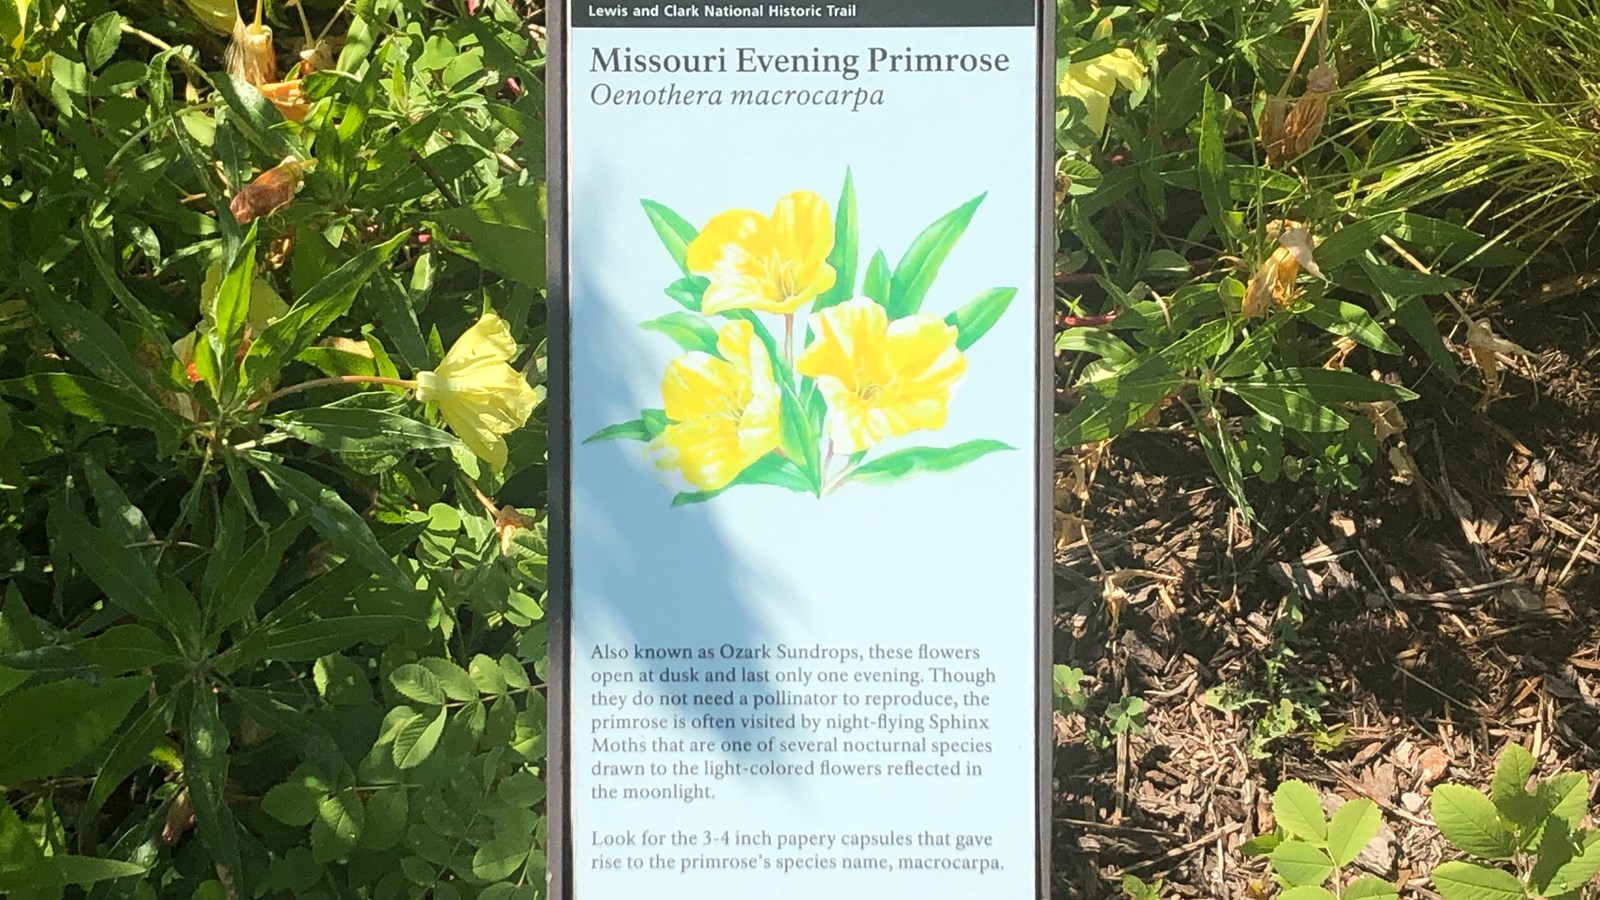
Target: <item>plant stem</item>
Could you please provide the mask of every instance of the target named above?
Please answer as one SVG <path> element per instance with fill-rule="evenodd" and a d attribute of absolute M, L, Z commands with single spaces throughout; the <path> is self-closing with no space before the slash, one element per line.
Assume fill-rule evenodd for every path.
<path fill-rule="evenodd" d="M 350 375 L 313 380 L 294 385 L 276 392 L 257 402 L 254 406 L 261 406 L 290 395 L 319 387 L 346 384 L 372 384 L 401 387 L 413 390 L 417 388 L 417 381 L 374 376 Z"/>
<path fill-rule="evenodd" d="M 786 364 L 792 370 L 794 364 L 793 343 L 793 334 L 794 318 L 793 314 L 784 315 L 784 359 Z"/>

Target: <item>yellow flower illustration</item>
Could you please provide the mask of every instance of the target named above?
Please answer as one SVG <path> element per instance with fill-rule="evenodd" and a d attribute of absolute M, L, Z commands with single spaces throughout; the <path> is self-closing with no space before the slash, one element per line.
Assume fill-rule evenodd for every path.
<path fill-rule="evenodd" d="M 1111 98 L 1118 84 L 1130 91 L 1136 92 L 1144 88 L 1147 70 L 1130 49 L 1120 48 L 1110 53 L 1087 60 L 1071 63 L 1059 87 L 1061 95 L 1075 97 L 1085 104 L 1087 112 L 1086 124 L 1097 137 L 1104 132 Z"/>
<path fill-rule="evenodd" d="M 816 338 L 801 354 L 795 367 L 799 373 L 814 378 L 828 408 L 825 429 L 835 451 L 850 454 L 862 452 L 887 439 L 919 430 L 936 430 L 944 427 L 951 391 L 966 371 L 966 358 L 956 346 L 958 330 L 933 314 L 919 313 L 890 322 L 884 308 L 869 298 L 859 297 L 810 317 Z"/>
<path fill-rule="evenodd" d="M 689 484 L 701 491 L 715 491 L 727 486 L 739 473 L 778 447 L 780 437 L 780 395 L 767 349 L 748 321 L 729 321 L 719 330 L 716 356 L 696 350 L 672 360 L 661 383 L 666 417 L 673 421 L 649 446 L 650 455 L 658 468 L 678 470 Z"/>
<path fill-rule="evenodd" d="M 493 313 L 486 314 L 454 343 L 435 371 L 417 373 L 416 399 L 436 405 L 445 423 L 475 455 L 489 463 L 494 472 L 502 470 L 508 458 L 504 435 L 524 426 L 539 402 L 540 395 L 509 362 L 518 351 L 506 323 Z"/>
<path fill-rule="evenodd" d="M 836 272 L 826 261 L 834 246 L 834 226 L 828 206 L 816 193 L 798 190 L 780 199 L 770 217 L 748 210 L 730 210 L 716 215 L 687 249 L 688 270 L 707 277 L 710 282 L 700 309 L 709 315 L 742 308 L 791 316 L 798 309 L 835 285 Z"/>

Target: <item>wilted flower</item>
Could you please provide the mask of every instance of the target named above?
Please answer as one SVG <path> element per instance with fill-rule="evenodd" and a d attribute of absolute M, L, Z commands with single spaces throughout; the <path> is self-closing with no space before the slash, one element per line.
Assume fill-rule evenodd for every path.
<path fill-rule="evenodd" d="M 1258 121 L 1261 139 L 1266 152 L 1268 165 L 1277 165 L 1306 153 L 1319 139 L 1325 121 L 1329 95 L 1339 88 L 1337 73 L 1329 64 L 1317 64 L 1308 74 L 1306 92 L 1290 108 L 1285 97 L 1276 96 L 1269 99 Z"/>
<path fill-rule="evenodd" d="M 1256 318 L 1266 315 L 1273 307 L 1286 308 L 1297 294 L 1296 282 L 1302 269 L 1319 278 L 1324 277 L 1313 256 L 1311 236 L 1302 224 L 1293 222 L 1273 222 L 1268 229 L 1268 235 L 1274 239 L 1277 246 L 1265 262 L 1255 271 L 1248 285 L 1240 312 L 1247 318 Z"/>
<path fill-rule="evenodd" d="M 303 186 L 304 173 L 314 168 L 314 160 L 300 161 L 290 157 L 263 173 L 239 191 L 230 203 L 230 209 L 238 223 L 243 224 L 271 213 L 290 202 Z"/>
<path fill-rule="evenodd" d="M 502 471 L 508 458 L 504 435 L 523 427 L 540 401 L 539 394 L 510 363 L 518 349 L 504 320 L 488 312 L 453 344 L 436 370 L 416 373 L 416 398 L 422 402 L 435 405 L 445 423 L 475 455 L 489 463 L 494 472 Z"/>
<path fill-rule="evenodd" d="M 1470 320 L 1466 342 L 1472 365 L 1480 371 L 1485 385 L 1485 402 L 1499 395 L 1502 382 L 1499 359 L 1499 354 L 1529 356 L 1530 351 L 1513 342 L 1497 335 L 1486 320 Z"/>
<path fill-rule="evenodd" d="M 232 30 L 232 39 L 225 55 L 226 68 L 229 73 L 255 86 L 278 81 L 272 28 L 262 23 L 262 0 L 258 0 L 255 21 L 249 24 L 236 17 Z"/>
<path fill-rule="evenodd" d="M 301 90 L 301 79 L 295 79 L 289 81 L 268 83 L 257 86 L 258 91 L 276 107 L 281 115 L 288 121 L 300 122 L 304 120 L 309 110 L 309 104 Z"/>
<path fill-rule="evenodd" d="M 1118 85 L 1132 92 L 1142 91 L 1146 84 L 1147 68 L 1129 49 L 1120 48 L 1107 54 L 1087 60 L 1071 63 L 1059 86 L 1060 95 L 1074 97 L 1083 103 L 1088 112 L 1084 122 L 1097 137 L 1104 133 L 1111 99 Z"/>

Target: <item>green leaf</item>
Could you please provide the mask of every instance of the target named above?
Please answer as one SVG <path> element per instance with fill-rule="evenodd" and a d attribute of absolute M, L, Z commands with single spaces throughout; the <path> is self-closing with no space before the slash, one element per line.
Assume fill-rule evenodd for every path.
<path fill-rule="evenodd" d="M 92 23 L 86 37 L 83 50 L 85 65 L 92 71 L 98 70 L 112 59 L 121 41 L 121 28 L 126 20 L 120 15 L 114 12 L 101 15 Z"/>
<path fill-rule="evenodd" d="M 1289 840 L 1281 843 L 1270 853 L 1268 857 L 1274 871 L 1291 886 L 1313 886 L 1322 884 L 1335 868 L 1327 853 L 1311 844 L 1296 840 Z"/>
<path fill-rule="evenodd" d="M 1280 895 L 1280 900 L 1338 900 L 1337 896 L 1327 889 L 1318 885 L 1303 885 L 1290 888 Z"/>
<path fill-rule="evenodd" d="M 114 389 L 124 405 L 131 401 L 136 410 L 124 411 L 124 418 L 135 413 L 159 425 L 176 426 L 177 417 L 160 402 L 158 388 L 153 382 L 148 364 L 137 360 L 111 322 L 75 301 L 51 294 L 42 299 L 34 308 L 71 358 L 87 369 L 90 375 Z"/>
<path fill-rule="evenodd" d="M 1568 772 L 1555 775 L 1539 784 L 1534 793 L 1545 802 L 1550 810 L 1550 817 L 1564 821 L 1571 832 L 1576 832 L 1585 816 L 1590 787 L 1587 777 L 1583 772 Z"/>
<path fill-rule="evenodd" d="M 387 261 L 392 252 L 410 236 L 407 231 L 378 246 L 368 248 L 320 280 L 297 301 L 288 312 L 270 325 L 252 343 L 241 366 L 240 386 L 242 391 L 251 391 L 270 378 L 278 374 L 287 363 L 323 336 L 329 327 L 349 310 L 361 288 Z"/>
<path fill-rule="evenodd" d="M 481 653 L 474 656 L 469 663 L 467 671 L 472 682 L 482 694 L 499 694 L 505 691 L 506 683 L 495 660 Z"/>
<path fill-rule="evenodd" d="M 1470 283 L 1455 278 L 1377 263 L 1368 258 L 1364 257 L 1359 261 L 1365 273 L 1381 291 L 1393 298 L 1431 295 L 1455 292 L 1471 287 Z"/>
<path fill-rule="evenodd" d="M 1198 150 L 1198 171 L 1202 200 L 1216 233 L 1230 244 L 1235 242 L 1238 236 L 1232 220 L 1229 184 L 1225 167 L 1224 146 L 1224 130 L 1228 104 L 1225 96 L 1217 94 L 1208 80 L 1204 86 L 1201 111 Z"/>
<path fill-rule="evenodd" d="M 170 608 L 164 591 L 146 556 L 130 549 L 100 529 L 90 525 L 77 511 L 66 505 L 54 505 L 48 512 L 50 531 L 110 602 L 125 611 L 150 621 L 159 622 L 176 631 L 180 623 L 174 610 Z"/>
<path fill-rule="evenodd" d="M 229 269 L 219 285 L 212 306 L 213 327 L 204 336 L 215 361 L 219 383 L 210 385 L 219 397 L 231 397 L 234 381 L 235 364 L 250 314 L 250 305 L 256 279 L 256 247 L 257 225 L 252 223 Z M 202 347 L 196 346 L 196 354 L 202 352 Z"/>
<path fill-rule="evenodd" d="M 439 657 L 425 657 L 419 661 L 421 666 L 433 674 L 448 699 L 459 701 L 470 701 L 478 699 L 479 690 L 468 672 L 449 660 Z"/>
<path fill-rule="evenodd" d="M 296 517 L 254 540 L 220 575 L 213 592 L 204 595 L 213 634 L 253 615 L 257 602 L 280 571 L 283 557 L 304 529 L 307 520 Z"/>
<path fill-rule="evenodd" d="M 690 275 L 687 260 L 687 248 L 698 235 L 698 230 L 670 208 L 651 200 L 640 201 L 651 224 L 667 251 L 684 275 Z"/>
<path fill-rule="evenodd" d="M 433 217 L 450 228 L 466 235 L 474 252 L 484 267 L 510 280 L 532 288 L 541 289 L 545 286 L 545 256 L 542 251 L 545 241 L 547 199 L 545 184 L 541 183 L 506 187 L 497 194 L 464 207 L 438 211 Z"/>
<path fill-rule="evenodd" d="M 1502 814 L 1510 814 L 1505 805 L 1511 799 L 1526 797 L 1528 782 L 1536 768 L 1536 761 L 1529 751 L 1519 744 L 1511 743 L 1505 748 L 1497 762 L 1491 785 L 1491 798 Z"/>
<path fill-rule="evenodd" d="M 865 272 L 861 294 L 887 308 L 891 295 L 891 276 L 886 257 L 881 249 L 872 257 Z"/>
<path fill-rule="evenodd" d="M 1234 393 L 1264 416 L 1287 427 L 1310 432 L 1338 431 L 1347 426 L 1349 421 L 1335 406 L 1348 402 L 1406 401 L 1417 398 L 1413 392 L 1366 378 L 1349 371 L 1302 368 L 1292 368 L 1274 371 L 1223 384 L 1224 389 Z"/>
<path fill-rule="evenodd" d="M 1548 896 L 1554 896 L 1566 893 L 1574 893 L 1590 883 L 1600 871 L 1600 835 L 1592 834 L 1588 837 L 1587 845 L 1567 862 L 1559 867 L 1549 881 L 1544 892 Z"/>
<path fill-rule="evenodd" d="M 979 206 L 986 197 L 985 192 L 941 217 L 917 236 L 895 267 L 891 279 L 886 308 L 891 319 L 897 319 L 918 312 L 943 263 L 968 227 Z"/>
<path fill-rule="evenodd" d="M 834 269 L 836 276 L 834 286 L 814 301 L 811 312 L 815 313 L 839 304 L 853 297 L 859 259 L 859 226 L 856 194 L 851 171 L 847 169 L 844 184 L 836 211 L 834 230 L 834 245 L 826 262 Z"/>
<path fill-rule="evenodd" d="M 1433 870 L 1432 877 L 1435 889 L 1447 900 L 1522 900 L 1525 895 L 1522 884 L 1510 873 L 1474 863 L 1452 861 L 1442 863 Z"/>
<path fill-rule="evenodd" d="M 314 446 L 334 452 L 377 454 L 402 454 L 416 450 L 450 448 L 460 442 L 454 436 L 404 415 L 387 411 L 346 407 L 322 407 L 290 411 L 267 419 L 267 423 L 281 431 Z"/>
<path fill-rule="evenodd" d="M 949 472 L 993 453 L 1014 450 L 1012 446 L 993 440 L 975 440 L 946 448 L 916 447 L 895 451 L 859 466 L 846 477 L 846 481 L 874 484 L 890 484 L 919 474 Z"/>
<path fill-rule="evenodd" d="M 1398 890 L 1395 885 L 1380 878 L 1369 876 L 1364 876 L 1357 879 L 1345 888 L 1343 895 L 1343 900 L 1398 900 Z"/>
<path fill-rule="evenodd" d="M 318 814 L 319 795 L 299 779 L 295 779 L 272 787 L 262 797 L 261 804 L 264 811 L 285 825 L 301 827 L 311 824 Z"/>
<path fill-rule="evenodd" d="M 443 706 L 447 699 L 443 687 L 436 675 L 427 668 L 419 664 L 412 663 L 397 667 L 390 675 L 390 680 L 396 691 L 405 697 L 419 703 L 432 706 Z"/>
<path fill-rule="evenodd" d="M 0 698 L 0 785 L 12 786 L 59 773 L 78 762 L 108 741 L 150 683 L 147 678 L 133 677 L 101 680 L 97 682 L 69 679 L 23 688 Z"/>
<path fill-rule="evenodd" d="M 985 292 L 976 299 L 946 316 L 946 323 L 957 328 L 958 334 L 956 345 L 959 350 L 965 351 L 986 334 L 1001 318 L 1018 292 L 1016 288 L 996 288 Z"/>
<path fill-rule="evenodd" d="M 684 351 L 698 351 L 713 355 L 717 353 L 718 333 L 703 317 L 682 311 L 668 314 L 641 324 L 641 328 L 665 335 Z"/>
<path fill-rule="evenodd" d="M 410 582 L 380 545 L 366 521 L 349 506 L 335 491 L 302 472 L 271 461 L 258 453 L 244 457 L 263 475 L 267 482 L 294 515 L 309 515 L 312 527 L 337 550 L 360 562 L 372 572 L 399 588 L 410 588 Z"/>
<path fill-rule="evenodd" d="M 48 896 L 34 892 L 74 885 L 81 886 L 108 880 L 143 875 L 149 872 L 147 868 L 134 863 L 111 859 L 68 854 L 60 854 L 38 860 L 26 868 L 0 871 L 0 891 L 17 892 L 19 897 Z"/>
<path fill-rule="evenodd" d="M 1139 403 L 1110 399 L 1096 395 L 1086 395 L 1066 416 L 1055 418 L 1054 443 L 1057 449 L 1065 449 L 1109 439 L 1126 431 L 1146 416 L 1156 406 L 1155 402 Z"/>
<path fill-rule="evenodd" d="M 1400 347 L 1364 308 L 1347 302 L 1339 301 L 1331 305 L 1324 302 L 1303 313 L 1303 318 L 1331 334 L 1347 337 L 1363 345 L 1382 353 L 1396 355 L 1401 353 Z"/>
<path fill-rule="evenodd" d="M 366 849 L 385 850 L 398 846 L 408 824 L 409 810 L 408 791 L 402 787 L 377 791 L 368 798 L 366 809 L 366 822 L 360 838 L 360 845 Z"/>
<path fill-rule="evenodd" d="M 531 848 L 531 837 L 519 840 L 514 839 L 496 838 L 480 846 L 473 855 L 472 866 L 473 875 L 486 881 L 493 882 L 505 880 L 517 871 L 527 859 Z"/>
<path fill-rule="evenodd" d="M 183 772 L 193 806 L 198 836 L 216 864 L 236 879 L 242 879 L 237 823 L 225 799 L 228 777 L 230 735 L 221 719 L 217 695 L 209 685 L 197 682 L 193 686 L 193 699 L 189 710 Z"/>
<path fill-rule="evenodd" d="M 1336 811 L 1330 821 L 1327 838 L 1329 852 L 1337 865 L 1341 867 L 1348 865 L 1358 857 L 1367 844 L 1377 836 L 1382 826 L 1382 815 L 1376 804 L 1368 798 L 1357 798 L 1347 802 Z"/>
<path fill-rule="evenodd" d="M 1487 859 L 1510 859 L 1516 850 L 1515 836 L 1499 818 L 1496 808 L 1489 798 L 1468 787 L 1452 784 L 1444 784 L 1436 787 L 1431 799 L 1431 810 L 1435 821 L 1444 837 L 1457 848 Z"/>
<path fill-rule="evenodd" d="M 362 641 L 382 642 L 398 630 L 418 623 L 413 620 L 400 616 L 382 615 L 357 615 L 323 619 L 299 625 L 278 629 L 269 633 L 263 653 L 267 658 L 284 661 L 311 661 L 328 654 L 340 652 Z"/>
<path fill-rule="evenodd" d="M 219 73 L 211 79 L 232 114 L 229 119 L 250 142 L 272 160 L 281 160 L 287 157 L 303 158 L 280 128 L 284 120 L 277 108 L 246 80 L 230 73 Z"/>
<path fill-rule="evenodd" d="M 1327 236 L 1316 246 L 1315 257 L 1321 269 L 1325 272 L 1332 273 L 1341 266 L 1364 255 L 1376 241 L 1397 228 L 1403 219 L 1404 214 L 1399 212 L 1387 212 L 1343 226 L 1337 231 Z"/>
<path fill-rule="evenodd" d="M 140 395 L 133 391 L 94 378 L 63 373 L 39 373 L 0 382 L 0 394 L 43 406 L 57 408 L 69 414 L 98 424 L 132 426 L 163 434 L 175 433 L 176 427 L 172 417 L 151 410 Z"/>
<path fill-rule="evenodd" d="M 313 856 L 316 861 L 324 864 L 347 857 L 357 844 L 365 825 L 365 810 L 356 791 L 348 788 L 322 797 L 318 803 L 311 833 Z"/>
<path fill-rule="evenodd" d="M 397 767 L 404 769 L 414 768 L 426 761 L 436 748 L 445 726 L 448 710 L 441 708 L 435 717 L 431 719 L 419 714 L 405 720 L 397 731 L 392 750 L 393 759 Z"/>
<path fill-rule="evenodd" d="M 171 694 L 162 694 L 125 728 L 118 729 L 99 768 L 79 819 L 80 823 L 89 823 L 116 789 L 135 771 L 148 760 L 149 753 L 167 733 L 172 723 L 174 709 Z"/>
<path fill-rule="evenodd" d="M 1314 843 L 1320 844 L 1328 839 L 1328 823 L 1322 810 L 1320 799 L 1316 791 L 1303 781 L 1291 780 L 1282 783 L 1273 794 L 1272 808 L 1276 824 L 1295 837 Z M 1316 882 L 1296 881 L 1295 884 L 1320 883 L 1318 878 Z"/>

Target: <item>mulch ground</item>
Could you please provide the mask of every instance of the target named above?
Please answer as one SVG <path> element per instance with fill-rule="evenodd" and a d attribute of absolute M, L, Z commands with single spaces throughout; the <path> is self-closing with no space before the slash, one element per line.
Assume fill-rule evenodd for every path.
<path fill-rule="evenodd" d="M 1600 769 L 1600 329 L 1584 311 L 1593 293 L 1498 316 L 1495 326 L 1532 355 L 1508 361 L 1501 396 L 1484 406 L 1477 372 L 1466 370 L 1459 385 L 1430 374 L 1422 401 L 1405 405 L 1405 441 L 1416 470 L 1406 484 L 1381 465 L 1362 494 L 1322 501 L 1310 487 L 1254 485 L 1261 526 L 1248 530 L 1213 483 L 1201 448 L 1175 430 L 1144 431 L 1066 456 L 1059 465 L 1056 662 L 1083 669 L 1089 710 L 1057 718 L 1055 897 L 1118 898 L 1123 873 L 1166 882 L 1165 897 L 1248 898 L 1276 895 L 1262 861 L 1243 858 L 1238 845 L 1271 828 L 1270 793 L 1285 778 L 1299 778 L 1319 788 L 1329 805 L 1364 795 L 1384 808 L 1385 830 L 1358 863 L 1361 870 L 1402 883 L 1402 897 L 1434 898 L 1427 875 L 1449 852 L 1429 819 L 1428 794 L 1441 781 L 1486 786 L 1496 755 L 1511 741 L 1532 749 L 1544 772 Z M 1104 709 L 1127 694 L 1149 703 L 1142 732 L 1106 735 Z"/>

